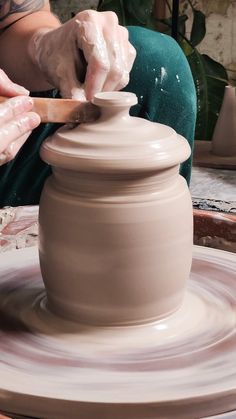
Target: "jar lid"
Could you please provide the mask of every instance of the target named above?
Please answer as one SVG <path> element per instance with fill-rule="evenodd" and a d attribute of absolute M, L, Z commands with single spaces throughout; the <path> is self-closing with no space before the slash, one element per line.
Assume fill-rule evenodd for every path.
<path fill-rule="evenodd" d="M 124 92 L 103 92 L 95 95 L 93 103 L 100 108 L 100 117 L 94 122 L 80 124 L 72 130 L 65 125 L 45 141 L 41 148 L 41 155 L 42 159 L 53 166 L 74 170 L 90 172 L 126 172 L 155 170 L 162 169 L 179 164 L 188 158 L 191 151 L 188 142 L 171 128 L 163 124 L 151 122 L 141 118 L 129 116 L 129 108 L 138 102 L 135 94 Z"/>

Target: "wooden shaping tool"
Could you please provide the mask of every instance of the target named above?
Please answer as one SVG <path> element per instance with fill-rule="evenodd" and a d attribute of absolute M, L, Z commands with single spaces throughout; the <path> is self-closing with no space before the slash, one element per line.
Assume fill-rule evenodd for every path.
<path fill-rule="evenodd" d="M 41 119 L 41 122 L 46 123 L 52 122 L 53 123 L 75 123 L 75 124 L 87 122 L 91 122 L 95 120 L 99 117 L 99 110 L 96 106 L 89 102 L 82 102 L 78 100 L 68 99 L 63 99 L 41 98 L 32 97 L 34 104 L 32 111 L 38 113 Z M 0 103 L 2 103 L 9 99 L 5 97 L 0 96 Z"/>

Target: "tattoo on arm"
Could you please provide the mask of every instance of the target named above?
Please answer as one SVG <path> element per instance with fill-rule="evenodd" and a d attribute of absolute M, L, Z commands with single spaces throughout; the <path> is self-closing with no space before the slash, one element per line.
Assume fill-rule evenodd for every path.
<path fill-rule="evenodd" d="M 28 11 L 30 12 L 38 10 L 44 5 L 44 0 L 0 0 L 0 22 L 4 21 L 4 19 L 5 19 L 12 14 L 19 13 L 23 13 Z"/>

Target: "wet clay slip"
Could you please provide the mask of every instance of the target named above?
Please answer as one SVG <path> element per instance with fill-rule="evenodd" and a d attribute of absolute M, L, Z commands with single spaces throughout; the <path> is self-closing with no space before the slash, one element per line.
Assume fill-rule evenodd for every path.
<path fill-rule="evenodd" d="M 98 94 L 93 102 L 100 108 L 101 116 L 96 122 L 84 124 L 71 130 L 64 126 L 45 142 L 41 151 L 42 158 L 52 166 L 53 173 L 45 185 L 40 204 L 39 219 L 39 261 L 37 249 L 31 248 L 0 255 L 0 411 L 10 414 L 49 419 L 156 419 L 160 418 L 197 419 L 212 416 L 223 419 L 236 408 L 236 255 L 218 250 L 195 247 L 192 264 L 192 208 L 190 196 L 185 180 L 179 175 L 179 164 L 189 157 L 190 151 L 187 141 L 169 127 L 129 116 L 129 109 L 137 100 L 133 94 L 117 92 Z"/>

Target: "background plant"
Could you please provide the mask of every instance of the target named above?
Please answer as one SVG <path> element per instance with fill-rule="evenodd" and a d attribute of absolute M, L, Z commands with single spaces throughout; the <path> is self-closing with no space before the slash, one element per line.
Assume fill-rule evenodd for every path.
<path fill-rule="evenodd" d="M 227 73 L 224 67 L 219 63 L 206 54 L 202 54 L 198 51 L 197 47 L 204 38 L 206 34 L 206 18 L 203 12 L 195 8 L 191 0 L 187 0 L 193 12 L 193 18 L 192 25 L 189 36 L 186 35 L 186 23 L 189 17 L 185 14 L 180 14 L 178 21 L 178 41 L 185 54 L 190 66 L 195 84 L 197 96 L 197 121 L 196 126 L 195 139 L 200 140 L 211 140 L 214 128 L 220 109 L 224 92 L 224 88 L 228 81 Z M 164 33 L 171 34 L 172 20 L 171 16 L 172 12 L 170 1 L 166 0 L 166 6 L 170 16 L 168 18 L 160 20 L 156 19 L 153 14 L 155 0 L 100 0 L 97 9 L 101 11 L 109 10 L 113 10 L 118 16 L 120 24 L 125 26 L 130 25 L 142 26 L 150 29 L 157 30 L 158 22 L 165 26 Z"/>

